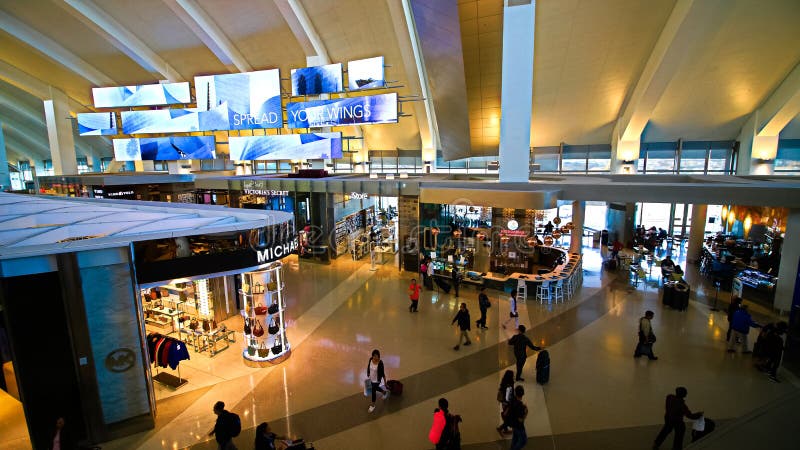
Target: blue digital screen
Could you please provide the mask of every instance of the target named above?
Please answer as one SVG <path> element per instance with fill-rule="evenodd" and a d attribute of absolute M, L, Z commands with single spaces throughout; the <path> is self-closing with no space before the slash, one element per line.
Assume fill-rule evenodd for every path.
<path fill-rule="evenodd" d="M 199 127 L 203 130 L 227 130 L 283 128 L 279 69 L 243 73 L 205 76 L 195 77 L 195 90 L 199 115 Z"/>
<path fill-rule="evenodd" d="M 197 159 L 215 159 L 215 140 L 213 136 L 178 136 L 174 137 L 113 139 L 114 154 L 117 161 L 127 161 L 154 160 L 163 161 Z"/>
<path fill-rule="evenodd" d="M 384 58 L 384 56 L 352 61 L 348 62 L 347 68 L 348 76 L 348 90 L 354 90 L 380 88 L 385 86 Z"/>
<path fill-rule="evenodd" d="M 200 113 L 195 109 L 163 109 L 159 110 L 127 111 L 121 112 L 123 134 L 137 134 L 160 133 L 206 131 L 201 129 L 200 124 Z"/>
<path fill-rule="evenodd" d="M 229 137 L 230 160 L 280 160 L 303 159 L 334 159 L 342 157 L 342 142 L 341 133 L 321 133 L 293 134 L 258 136 Z"/>
<path fill-rule="evenodd" d="M 326 93 L 334 93 L 343 91 L 342 70 L 342 63 L 296 69 L 291 70 L 292 92 L 292 96 L 315 95 Z"/>
<path fill-rule="evenodd" d="M 398 121 L 397 93 L 378 95 L 303 102 L 291 102 L 287 104 L 288 128 L 308 128 L 347 125 L 394 123 Z"/>
<path fill-rule="evenodd" d="M 126 86 L 96 88 L 92 89 L 95 107 L 105 108 L 110 107 L 147 106 L 157 105 L 186 104 L 191 103 L 189 82 L 172 83 Z"/>
<path fill-rule="evenodd" d="M 117 126 L 114 112 L 106 112 L 104 113 L 81 113 L 77 114 L 78 131 L 80 136 L 111 135 L 117 134 Z"/>

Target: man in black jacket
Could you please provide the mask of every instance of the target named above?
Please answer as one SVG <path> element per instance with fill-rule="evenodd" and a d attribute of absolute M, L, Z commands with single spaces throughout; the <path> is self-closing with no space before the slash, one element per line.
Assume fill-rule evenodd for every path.
<path fill-rule="evenodd" d="M 469 338 L 470 322 L 470 317 L 469 312 L 467 309 L 466 303 L 461 303 L 459 310 L 454 318 L 451 323 L 452 324 L 458 322 L 458 325 L 461 332 L 460 332 L 458 344 L 454 348 L 454 350 L 459 350 L 462 340 L 467 340 L 464 344 L 466 346 L 472 344 Z"/>
<path fill-rule="evenodd" d="M 214 428 L 208 435 L 215 436 L 219 450 L 237 450 L 237 449 L 232 439 L 235 434 L 237 434 L 241 427 L 240 423 L 235 423 L 240 420 L 236 415 L 226 410 L 224 402 L 218 400 L 213 407 L 213 411 L 217 416 L 216 422 Z"/>
<path fill-rule="evenodd" d="M 665 403 L 665 408 L 664 425 L 657 436 L 653 445 L 653 449 L 658 449 L 670 433 L 674 430 L 675 434 L 672 449 L 677 450 L 682 448 L 686 427 L 683 420 L 684 416 L 690 419 L 699 419 L 703 414 L 703 412 L 692 413 L 689 409 L 684 400 L 688 393 L 686 387 L 677 387 L 674 394 L 667 395 Z"/>
<path fill-rule="evenodd" d="M 476 321 L 476 327 L 484 329 L 489 329 L 486 325 L 486 314 L 487 310 L 491 305 L 488 297 L 485 293 L 485 288 L 481 287 L 478 299 L 478 303 L 481 315 L 480 319 Z"/>
<path fill-rule="evenodd" d="M 525 334 L 527 328 L 523 325 L 519 325 L 518 329 L 518 333 L 509 340 L 509 345 L 513 346 L 516 363 L 516 381 L 523 381 L 525 380 L 521 377 L 523 368 L 526 362 L 527 356 L 527 348 L 530 348 L 536 351 L 542 350 L 542 348 L 535 346 L 529 338 Z"/>

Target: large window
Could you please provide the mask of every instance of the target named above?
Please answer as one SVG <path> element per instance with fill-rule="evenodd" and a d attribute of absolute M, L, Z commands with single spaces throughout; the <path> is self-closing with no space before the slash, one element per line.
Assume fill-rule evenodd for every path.
<path fill-rule="evenodd" d="M 532 159 L 534 164 L 538 164 L 540 167 L 538 172 L 551 173 L 559 173 L 560 148 L 556 145 L 551 147 L 539 147 L 533 148 L 533 155 Z"/>
<path fill-rule="evenodd" d="M 79 174 L 92 171 L 90 166 L 89 168 L 87 157 L 77 157 L 77 169 Z"/>
<path fill-rule="evenodd" d="M 796 173 L 800 172 L 800 139 L 781 139 L 779 142 L 777 155 L 776 157 L 774 171 L 777 173 Z"/>
<path fill-rule="evenodd" d="M 43 175 L 50 175 L 50 176 L 54 175 L 54 171 L 53 164 L 51 159 L 45 159 L 47 160 L 43 160 Z"/>
<path fill-rule="evenodd" d="M 641 145 L 638 171 L 642 173 L 675 173 L 675 167 L 677 148 L 677 142 L 657 142 L 653 143 L 644 143 Z"/>
<path fill-rule="evenodd" d="M 640 150 L 640 158 L 638 162 L 638 173 L 728 174 L 734 173 L 735 157 L 733 141 L 686 141 L 680 144 L 676 142 L 668 142 L 643 143 Z"/>

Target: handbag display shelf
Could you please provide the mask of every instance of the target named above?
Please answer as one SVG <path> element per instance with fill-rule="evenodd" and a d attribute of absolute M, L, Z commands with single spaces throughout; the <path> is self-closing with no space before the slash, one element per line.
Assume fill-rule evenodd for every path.
<path fill-rule="evenodd" d="M 289 356 L 290 348 L 285 332 L 284 307 L 283 291 L 285 287 L 282 274 L 282 265 L 279 261 L 260 271 L 242 274 L 242 288 L 239 292 L 243 301 L 242 315 L 245 323 L 250 325 L 244 328 L 245 344 L 242 354 L 245 364 L 252 367 L 262 367 L 268 364 L 273 364 L 283 361 Z M 264 294 L 254 294 L 253 291 L 260 291 Z"/>

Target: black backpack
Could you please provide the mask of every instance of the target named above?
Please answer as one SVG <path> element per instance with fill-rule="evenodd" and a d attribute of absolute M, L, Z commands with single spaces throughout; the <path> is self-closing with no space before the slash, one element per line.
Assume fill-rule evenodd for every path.
<path fill-rule="evenodd" d="M 241 421 L 239 415 L 235 414 L 236 413 L 229 412 L 229 418 L 230 434 L 232 437 L 236 437 L 240 435 L 241 431 Z"/>

